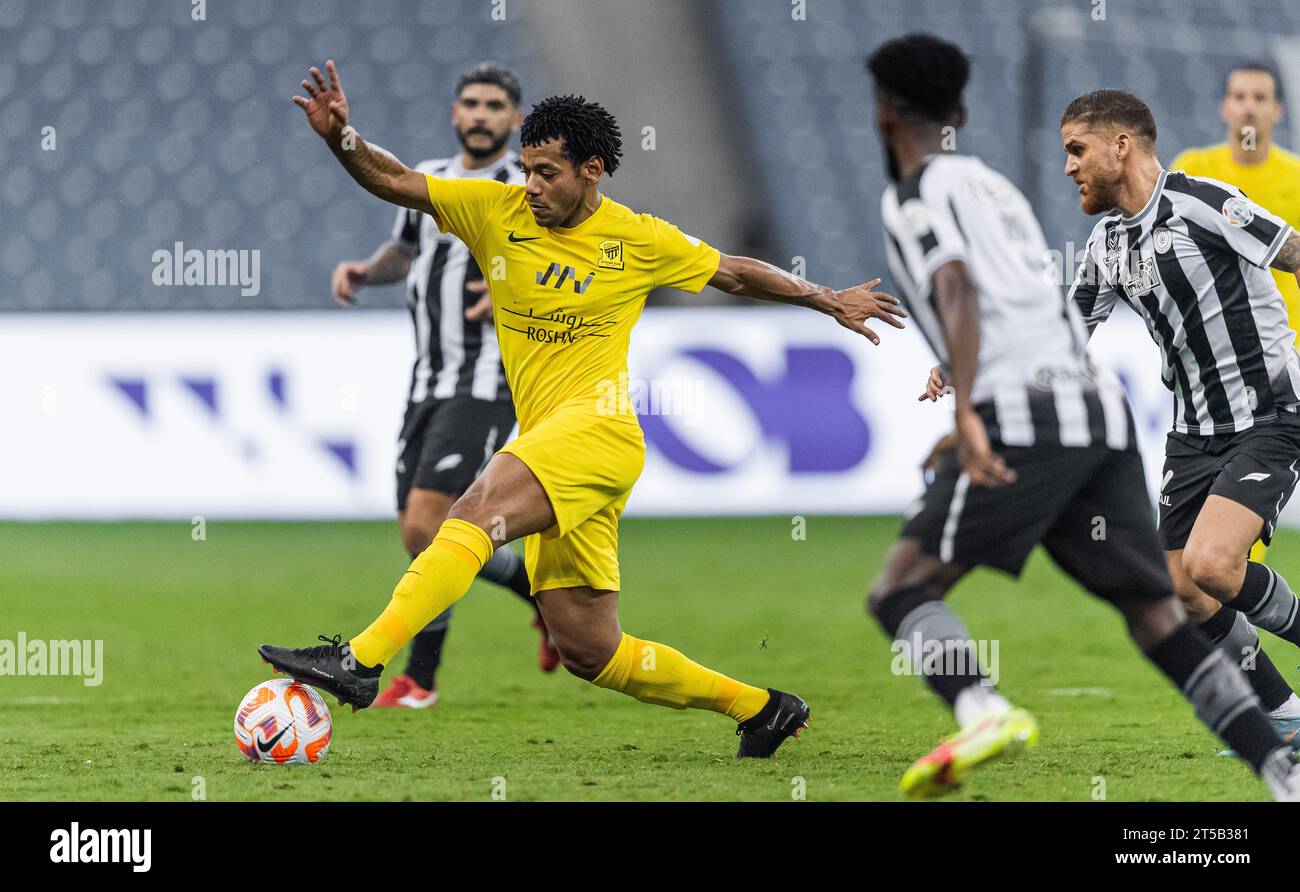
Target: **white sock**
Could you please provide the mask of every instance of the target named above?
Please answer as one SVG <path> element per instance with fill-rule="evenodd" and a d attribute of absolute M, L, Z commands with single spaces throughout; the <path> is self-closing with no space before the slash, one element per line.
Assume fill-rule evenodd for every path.
<path fill-rule="evenodd" d="M 1300 718 L 1300 698 L 1293 692 L 1283 704 L 1268 713 L 1270 718 L 1279 719 L 1283 719 Z"/>
<path fill-rule="evenodd" d="M 957 696 L 954 706 L 955 717 L 960 727 L 965 727 L 971 722 L 990 714 L 1001 714 L 1012 710 L 1012 704 L 1007 700 L 992 686 L 976 683 L 963 688 Z"/>

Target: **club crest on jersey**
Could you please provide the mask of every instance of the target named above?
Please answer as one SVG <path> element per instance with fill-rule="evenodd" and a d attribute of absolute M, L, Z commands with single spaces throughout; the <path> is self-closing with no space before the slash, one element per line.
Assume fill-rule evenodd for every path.
<path fill-rule="evenodd" d="M 1243 228 L 1249 226 L 1254 218 L 1254 210 L 1246 199 L 1234 196 L 1226 200 L 1222 207 L 1222 212 L 1230 225 Z"/>
<path fill-rule="evenodd" d="M 623 243 L 618 240 L 607 240 L 600 243 L 599 248 L 598 267 L 619 270 L 624 270 L 623 249 Z"/>
<path fill-rule="evenodd" d="M 1129 298 L 1136 298 L 1152 292 L 1160 283 L 1155 258 L 1145 258 L 1129 268 L 1127 277 L 1124 283 L 1125 290 Z"/>
<path fill-rule="evenodd" d="M 1162 227 L 1154 230 L 1153 235 L 1153 241 L 1155 249 L 1158 253 L 1167 253 L 1173 245 L 1173 235 L 1171 231 Z"/>
<path fill-rule="evenodd" d="M 1112 275 L 1116 275 L 1118 271 L 1120 258 L 1119 235 L 1118 229 L 1114 228 L 1108 230 L 1106 238 L 1106 253 L 1103 261 L 1106 268 L 1111 271 Z"/>

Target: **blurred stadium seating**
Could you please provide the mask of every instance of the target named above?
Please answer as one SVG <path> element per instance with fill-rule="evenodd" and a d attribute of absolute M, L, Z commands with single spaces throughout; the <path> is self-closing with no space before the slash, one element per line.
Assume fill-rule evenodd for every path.
<path fill-rule="evenodd" d="M 532 0 L 512 0 L 512 28 L 491 21 L 489 5 L 472 0 L 269 3 L 252 0 L 233 2 L 227 19 L 192 28 L 190 4 L 119 0 L 0 0 L 0 214 L 6 229 L 0 252 L 0 310 L 319 308 L 326 274 L 337 260 L 364 253 L 388 227 L 388 211 L 319 163 L 321 150 L 286 102 L 307 63 L 331 53 L 347 60 L 346 83 L 355 105 L 365 107 L 366 126 L 408 161 L 453 143 L 445 99 L 459 69 L 482 57 L 498 58 L 519 68 L 533 98 L 566 86 L 549 82 L 546 50 L 526 23 L 545 8 Z M 1090 3 L 1046 4 L 1029 0 L 809 0 L 807 21 L 795 21 L 785 1 L 716 0 L 695 5 L 683 27 L 704 28 L 717 48 L 753 169 L 744 175 L 765 208 L 744 243 L 768 245 L 777 263 L 804 256 L 808 276 L 842 287 L 885 269 L 876 216 L 885 173 L 873 126 L 862 56 L 887 36 L 925 28 L 960 42 L 974 55 L 969 122 L 958 146 L 991 160 L 1020 182 L 1041 214 L 1052 246 L 1081 242 L 1089 230 L 1063 180 L 1056 122 L 1070 97 L 1103 85 L 1125 85 L 1151 101 L 1161 130 L 1161 157 L 1221 138 L 1215 109 L 1225 65 L 1244 58 L 1275 60 L 1296 50 L 1300 7 L 1294 0 L 1160 0 L 1139 5 L 1110 0 L 1106 21 L 1092 21 Z M 256 247 L 262 251 L 262 288 L 255 298 L 214 287 L 161 289 L 150 286 L 151 253 L 178 240 L 189 246 Z M 48 122 L 60 143 L 79 151 L 41 151 L 35 134 Z M 618 194 L 621 199 L 660 209 L 654 195 Z"/>
<path fill-rule="evenodd" d="M 223 12 L 209 4 L 210 21 L 194 28 L 188 3 L 158 3 L 145 0 L 2 0 L 0 9 L 0 212 L 6 236 L 0 248 L 0 308 L 34 310 L 288 308 L 321 307 L 327 272 L 342 258 L 366 253 L 391 226 L 391 213 L 320 162 L 329 160 L 288 101 L 307 66 L 331 53 L 346 59 L 349 97 L 365 105 L 367 122 L 400 157 L 419 160 L 431 145 L 455 145 L 446 107 L 458 73 L 483 56 L 509 61 L 529 83 L 543 84 L 534 48 L 519 39 L 528 29 L 494 27 L 485 4 L 464 0 L 414 4 L 397 0 L 322 0 L 292 5 L 240 0 Z M 151 285 L 152 253 L 179 240 L 188 246 L 260 249 L 263 287 L 255 298 L 221 287 L 156 288 Z M 41 151 L 37 134 L 46 123 L 53 125 L 60 148 L 92 143 L 87 151 Z"/>

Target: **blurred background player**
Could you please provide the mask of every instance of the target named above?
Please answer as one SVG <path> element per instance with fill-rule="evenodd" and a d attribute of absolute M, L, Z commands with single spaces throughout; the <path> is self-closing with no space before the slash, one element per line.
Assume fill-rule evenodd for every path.
<path fill-rule="evenodd" d="M 1164 381 L 1174 395 L 1172 429 L 1167 436 L 1158 521 L 1168 567 L 1183 606 L 1211 640 L 1253 669 L 1247 674 L 1271 716 L 1292 742 L 1300 729 L 1300 701 L 1259 647 L 1254 625 L 1300 646 L 1300 604 L 1285 578 L 1263 563 L 1248 559 L 1252 542 L 1270 542 L 1280 513 L 1295 488 L 1300 455 L 1300 364 L 1281 295 L 1268 269 L 1300 276 L 1300 238 L 1287 223 L 1224 182 L 1163 170 L 1156 156 L 1156 123 L 1145 102 L 1125 91 L 1101 90 L 1074 99 L 1061 118 L 1061 138 L 1068 157 L 1064 173 L 1076 182 L 1084 214 L 1105 214 L 1092 231 L 1070 297 L 1092 333 L 1121 299 L 1140 315 L 1165 360 Z"/>
<path fill-rule="evenodd" d="M 1299 771 L 1240 670 L 1191 623 L 1174 595 L 1152 518 L 1132 414 L 1117 378 L 1091 365 L 1082 320 L 1057 285 L 1042 276 L 1048 247 L 1032 208 L 1014 184 L 975 157 L 941 152 L 946 136 L 965 124 L 963 97 L 970 63 L 958 46 L 919 33 L 884 43 L 867 61 L 876 85 L 876 126 L 885 143 L 888 174 L 894 182 L 882 196 L 882 215 L 891 270 L 914 320 L 940 359 L 956 398 L 955 448 L 947 450 L 870 591 L 868 608 L 931 687 L 952 709 L 961 730 L 909 767 L 900 785 L 907 796 L 934 796 L 956 787 L 973 767 L 991 758 L 1015 753 L 1037 742 L 1038 728 L 1032 716 L 1003 698 L 979 664 L 971 635 L 943 598 L 972 567 L 985 566 L 1018 576 L 1034 546 L 1041 543 L 1065 573 L 1122 613 L 1134 643 L 1182 691 L 1204 723 L 1236 749 L 1281 800 L 1300 796 Z M 1104 518 L 1105 534 L 1096 536 L 1098 517 Z"/>
<path fill-rule="evenodd" d="M 509 436 L 517 421 L 491 318 L 491 301 L 483 275 L 464 243 L 453 234 L 440 232 L 431 216 L 402 207 L 397 213 L 391 237 L 365 261 L 344 261 L 333 270 L 332 291 L 340 305 L 353 306 L 360 287 L 407 280 L 407 304 L 414 325 L 417 357 L 412 372 L 396 470 L 398 519 L 403 545 L 413 559 L 429 545 L 450 508 Z M 520 79 L 510 68 L 485 61 L 460 75 L 452 108 L 452 123 L 462 150 L 454 157 L 421 161 L 416 170 L 443 178 L 488 178 L 515 185 L 524 181 L 518 157 L 507 144 L 522 122 Z M 374 707 L 429 707 L 438 699 L 436 677 L 453 610 L 449 607 L 413 638 L 407 669 L 377 697 Z M 534 602 L 522 557 L 503 544 L 484 565 L 478 576 L 508 588 L 528 603 L 541 636 L 539 667 L 551 673 L 560 660 Z"/>
<path fill-rule="evenodd" d="M 1236 186 L 1249 198 L 1295 227 L 1300 227 L 1300 157 L 1275 144 L 1274 135 L 1283 114 L 1283 92 L 1281 83 L 1273 69 L 1263 63 L 1249 62 L 1232 67 L 1226 75 L 1219 114 L 1226 127 L 1225 141 L 1219 145 L 1185 150 L 1170 163 L 1169 170 L 1181 170 L 1190 175 L 1215 179 Z M 1296 331 L 1300 320 L 1300 286 L 1294 276 L 1280 270 L 1272 270 L 1272 275 L 1286 303 L 1290 328 Z M 1251 560 L 1263 560 L 1267 546 L 1261 540 L 1252 547 Z"/>

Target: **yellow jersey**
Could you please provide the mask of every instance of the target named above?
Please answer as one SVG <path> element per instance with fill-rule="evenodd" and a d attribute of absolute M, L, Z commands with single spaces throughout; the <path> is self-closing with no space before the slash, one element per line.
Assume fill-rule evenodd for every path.
<path fill-rule="evenodd" d="M 1206 148 L 1190 149 L 1178 155 L 1170 165 L 1170 169 L 1180 169 L 1193 176 L 1203 176 L 1223 181 L 1239 188 L 1248 198 L 1289 223 L 1296 231 L 1300 231 L 1300 157 L 1274 145 L 1263 162 L 1251 165 L 1240 165 L 1232 159 L 1230 147 L 1226 143 Z M 1300 284 L 1294 274 L 1273 269 L 1272 274 L 1286 302 L 1289 323 L 1292 329 L 1300 329 Z"/>
<path fill-rule="evenodd" d="M 468 246 L 488 282 L 501 357 L 515 403 L 521 434 L 563 408 L 636 421 L 628 390 L 627 358 L 631 330 L 641 314 L 648 292 L 657 287 L 671 287 L 698 293 L 715 274 L 721 261 L 719 251 L 656 216 L 636 213 L 605 195 L 592 215 L 573 228 L 545 228 L 536 224 L 523 187 L 484 179 L 444 179 L 426 175 L 427 190 L 440 230 L 454 234 Z"/>

